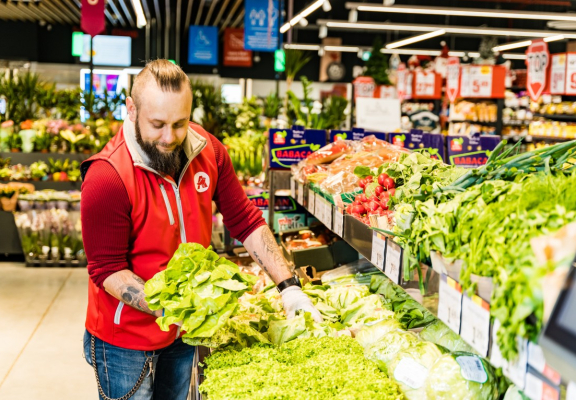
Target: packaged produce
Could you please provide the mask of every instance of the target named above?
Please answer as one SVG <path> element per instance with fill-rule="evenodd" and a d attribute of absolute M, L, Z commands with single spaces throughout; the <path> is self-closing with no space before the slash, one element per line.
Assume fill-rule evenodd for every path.
<path fill-rule="evenodd" d="M 298 233 L 287 233 L 282 236 L 282 239 L 285 244 L 285 247 L 289 250 L 300 250 L 325 245 L 332 241 L 336 237 L 326 229 L 316 232 L 306 229 L 296 232 Z"/>
<path fill-rule="evenodd" d="M 441 346 L 451 351 L 456 351 L 475 352 L 459 335 L 454 332 L 440 320 L 436 320 L 424 328 L 419 334 L 421 339 Z"/>
<path fill-rule="evenodd" d="M 425 389 L 428 399 L 443 400 L 494 400 L 498 399 L 498 390 L 497 383 L 492 366 L 482 358 L 472 353 L 460 352 L 454 352 L 441 356 L 432 367 L 429 372 L 425 387 Z"/>
<path fill-rule="evenodd" d="M 376 268 L 372 263 L 365 259 L 361 259 L 359 260 L 342 266 L 326 272 L 322 275 L 321 280 L 324 285 L 330 285 L 334 286 L 342 284 L 362 284 L 369 285 L 371 281 L 371 277 L 374 275 L 382 275 L 381 271 Z"/>
<path fill-rule="evenodd" d="M 312 153 L 305 159 L 305 164 L 310 165 L 324 164 L 329 163 L 343 155 L 352 152 L 353 148 L 350 141 L 342 140 L 338 140 L 337 142 L 331 143 Z"/>
<path fill-rule="evenodd" d="M 415 344 L 420 343 L 418 338 L 414 333 L 399 330 L 395 330 L 389 332 L 378 341 L 367 347 L 364 354 L 367 359 L 375 362 L 379 369 L 384 372 L 388 372 L 388 364 L 393 360 L 397 353 L 410 347 Z"/>
<path fill-rule="evenodd" d="M 400 386 L 405 396 L 408 400 L 432 400 L 437 398 L 433 396 L 427 396 L 426 391 L 426 384 L 430 369 L 442 355 L 442 351 L 434 344 L 430 342 L 419 342 L 397 353 L 387 364 L 387 368 L 390 378 L 395 380 Z"/>

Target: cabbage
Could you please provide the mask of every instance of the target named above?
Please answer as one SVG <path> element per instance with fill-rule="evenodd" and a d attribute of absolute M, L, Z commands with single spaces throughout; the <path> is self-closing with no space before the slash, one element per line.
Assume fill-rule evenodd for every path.
<path fill-rule="evenodd" d="M 375 343 L 380 341 L 385 335 L 392 331 L 398 330 L 402 330 L 402 325 L 397 320 L 393 319 L 385 319 L 371 325 L 367 325 L 358 332 L 355 337 L 359 344 L 365 349 Z"/>
<path fill-rule="evenodd" d="M 376 363 L 380 370 L 387 372 L 388 363 L 394 359 L 397 353 L 410 347 L 419 342 L 419 338 L 415 334 L 404 331 L 391 331 L 382 337 L 379 341 L 368 347 L 365 351 L 365 357 L 370 360 Z"/>
<path fill-rule="evenodd" d="M 442 322 L 440 320 L 436 320 L 435 322 L 427 326 L 419 333 L 422 340 L 431 342 L 444 347 L 452 352 L 455 351 L 474 352 L 473 348 L 466 343 L 463 339 Z"/>
<path fill-rule="evenodd" d="M 341 322 L 346 325 L 350 326 L 359 323 L 365 323 L 379 320 L 385 318 L 393 317 L 394 313 L 384 308 L 381 295 L 374 294 L 360 299 L 356 301 L 341 311 Z"/>
<path fill-rule="evenodd" d="M 332 307 L 339 311 L 349 306 L 361 298 L 368 296 L 370 293 L 368 287 L 364 285 L 347 285 L 345 286 L 336 286 L 329 289 L 325 292 L 326 303 Z"/>
<path fill-rule="evenodd" d="M 496 400 L 498 397 L 498 390 L 493 368 L 482 358 L 472 353 L 462 352 L 454 352 L 449 354 L 446 354 L 439 358 L 430 371 L 426 385 L 426 392 L 429 399 L 442 400 Z"/>
<path fill-rule="evenodd" d="M 442 351 L 434 344 L 430 342 L 419 342 L 404 350 L 399 352 L 388 364 L 388 370 L 390 378 L 393 378 L 400 386 L 405 396 L 409 400 L 427 400 L 425 384 L 430 370 L 438 358 L 442 356 Z M 429 399 L 437 399 L 434 397 L 429 397 Z"/>

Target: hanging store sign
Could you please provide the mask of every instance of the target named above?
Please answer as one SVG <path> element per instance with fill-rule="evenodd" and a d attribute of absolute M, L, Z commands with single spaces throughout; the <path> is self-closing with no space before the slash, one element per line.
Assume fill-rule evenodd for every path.
<path fill-rule="evenodd" d="M 224 58 L 223 63 L 225 66 L 242 67 L 252 67 L 252 52 L 244 49 L 244 29 L 240 28 L 225 28 L 224 49 Z"/>
<path fill-rule="evenodd" d="M 442 78 L 441 75 L 435 72 L 424 71 L 422 70 L 413 71 L 413 98 L 418 99 L 441 99 Z"/>
<path fill-rule="evenodd" d="M 503 98 L 505 90 L 506 67 L 502 66 L 476 65 L 463 65 L 460 69 L 460 88 L 459 97 L 466 98 Z"/>
<path fill-rule="evenodd" d="M 459 90 L 460 82 L 460 62 L 458 57 L 449 57 L 447 66 L 446 89 L 447 96 L 451 103 L 457 99 Z"/>
<path fill-rule="evenodd" d="M 106 2 L 105 0 L 82 0 L 81 5 L 81 29 L 86 33 L 92 36 L 95 36 L 101 33 L 105 30 L 105 17 L 104 13 Z"/>
<path fill-rule="evenodd" d="M 245 7 L 244 27 L 245 31 L 244 42 L 244 46 L 245 50 L 272 52 L 278 48 L 279 22 L 279 7 L 278 0 L 245 0 Z"/>
<path fill-rule="evenodd" d="M 218 28 L 210 26 L 189 26 L 189 43 L 188 64 L 195 65 L 218 65 Z"/>
<path fill-rule="evenodd" d="M 542 40 L 537 41 L 533 41 L 526 51 L 527 79 L 527 87 L 530 98 L 534 101 L 537 101 L 541 94 L 543 93 L 547 86 L 548 68 L 550 65 L 550 56 L 547 43 Z"/>

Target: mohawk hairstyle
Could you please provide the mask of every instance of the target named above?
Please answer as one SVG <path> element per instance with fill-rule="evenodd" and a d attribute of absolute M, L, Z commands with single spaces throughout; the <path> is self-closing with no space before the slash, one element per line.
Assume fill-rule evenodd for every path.
<path fill-rule="evenodd" d="M 136 77 L 133 84 L 131 92 L 131 96 L 134 100 L 136 107 L 140 107 L 140 96 L 145 86 L 153 80 L 160 87 L 162 91 L 180 92 L 185 86 L 191 91 L 191 86 L 189 78 L 180 67 L 165 59 L 156 59 L 158 60 L 149 61 L 144 68 Z"/>

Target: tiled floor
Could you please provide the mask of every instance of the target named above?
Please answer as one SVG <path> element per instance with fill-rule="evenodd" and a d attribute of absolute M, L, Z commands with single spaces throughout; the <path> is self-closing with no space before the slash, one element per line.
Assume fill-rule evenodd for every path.
<path fill-rule="evenodd" d="M 67 400 L 94 400 L 98 398 L 92 369 L 82 358 L 82 340 L 87 300 L 87 273 L 85 269 L 25 268 L 22 264 L 0 263 L 0 400 L 17 400 L 50 399 Z"/>

